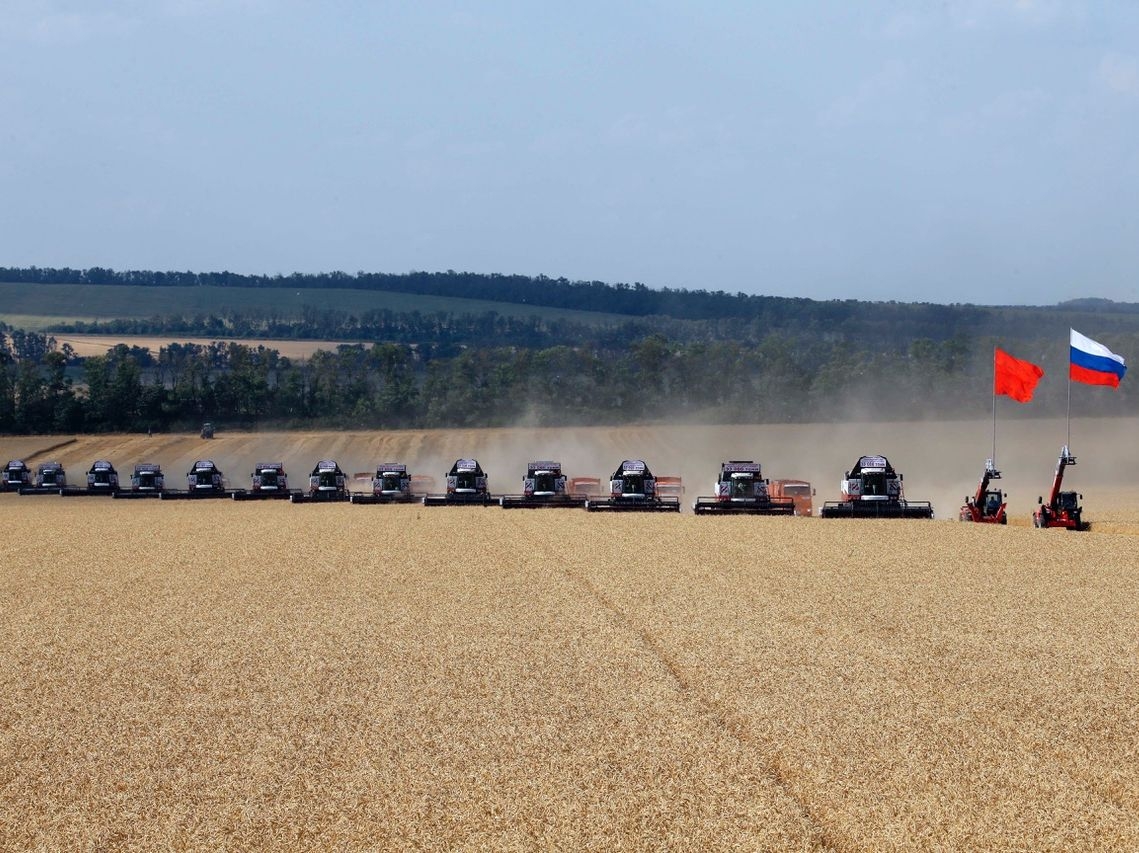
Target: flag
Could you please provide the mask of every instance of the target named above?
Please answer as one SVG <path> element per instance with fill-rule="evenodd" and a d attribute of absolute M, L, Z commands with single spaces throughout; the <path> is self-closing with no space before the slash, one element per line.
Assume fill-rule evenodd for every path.
<path fill-rule="evenodd" d="M 994 394 L 1008 395 L 1018 402 L 1025 403 L 1031 400 L 1035 386 L 1044 373 L 1040 367 L 1030 362 L 1018 359 L 996 347 L 994 367 Z"/>
<path fill-rule="evenodd" d="M 1069 376 L 1071 380 L 1088 384 L 1117 387 L 1126 372 L 1125 359 L 1112 352 L 1105 346 L 1084 336 L 1073 329 L 1070 333 L 1070 367 Z"/>

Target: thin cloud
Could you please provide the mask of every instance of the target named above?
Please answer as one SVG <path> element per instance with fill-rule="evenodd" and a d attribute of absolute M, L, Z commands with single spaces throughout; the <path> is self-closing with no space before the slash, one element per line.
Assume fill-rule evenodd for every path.
<path fill-rule="evenodd" d="M 1115 53 L 1109 53 L 1102 58 L 1099 65 L 1099 79 L 1112 91 L 1127 95 L 1134 95 L 1139 94 L 1139 62 L 1133 57 Z"/>

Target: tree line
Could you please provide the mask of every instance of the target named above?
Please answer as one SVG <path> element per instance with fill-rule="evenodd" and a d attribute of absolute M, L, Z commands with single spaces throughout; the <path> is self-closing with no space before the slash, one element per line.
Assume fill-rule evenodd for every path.
<path fill-rule="evenodd" d="M 173 344 L 157 350 L 120 344 L 101 356 L 77 358 L 45 334 L 8 332 L 0 337 L 0 433 L 185 430 L 209 419 L 229 427 L 318 427 L 363 429 L 613 424 L 667 420 L 738 423 L 971 418 L 987 415 L 991 405 L 993 341 L 963 338 L 941 341 L 920 339 L 903 348 L 855 348 L 843 343 L 772 334 L 753 345 L 732 341 L 677 341 L 655 333 L 626 342 L 621 349 L 557 346 L 534 349 L 508 346 L 449 348 L 391 343 L 344 345 L 300 361 L 282 357 L 276 349 L 221 341 L 209 345 Z M 1017 353 L 1044 364 L 1049 374 L 1024 414 L 1062 414 L 1065 402 L 1066 344 L 1040 342 L 1035 350 Z M 1135 398 L 1126 382 L 1115 393 L 1102 389 L 1085 398 L 1080 414 L 1134 414 Z"/>

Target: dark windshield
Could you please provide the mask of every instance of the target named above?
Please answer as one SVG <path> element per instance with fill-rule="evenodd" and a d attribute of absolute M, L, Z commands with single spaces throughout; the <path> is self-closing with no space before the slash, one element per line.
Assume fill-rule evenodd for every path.
<path fill-rule="evenodd" d="M 389 492 L 394 491 L 399 491 L 401 488 L 401 476 L 394 474 L 388 474 L 381 477 L 380 482 L 381 491 Z"/>
<path fill-rule="evenodd" d="M 472 490 L 476 490 L 476 474 L 473 472 L 460 472 L 456 474 L 456 489 Z"/>
<path fill-rule="evenodd" d="M 278 472 L 274 470 L 269 470 L 267 471 L 263 471 L 260 475 L 260 483 L 262 487 L 274 487 L 278 485 Z"/>
<path fill-rule="evenodd" d="M 319 473 L 319 487 L 325 489 L 334 488 L 338 487 L 337 478 L 338 480 L 338 473 L 334 471 L 324 471 Z"/>
<path fill-rule="evenodd" d="M 863 484 L 862 493 L 865 496 L 883 496 L 887 494 L 887 479 L 885 473 L 862 473 Z"/>

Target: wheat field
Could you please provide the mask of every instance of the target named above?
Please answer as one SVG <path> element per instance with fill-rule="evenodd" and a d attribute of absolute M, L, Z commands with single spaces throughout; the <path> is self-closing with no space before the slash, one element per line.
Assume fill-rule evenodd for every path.
<path fill-rule="evenodd" d="M 0 850 L 914 850 L 1135 850 L 1139 840 L 1139 490 L 1127 485 L 1128 457 L 1108 467 L 1089 446 L 1077 469 L 1094 529 L 1086 534 L 952 523 L 504 511 L 498 509 L 136 501 L 0 496 L 7 548 L 0 579 Z M 399 450 L 444 459 L 462 445 L 490 459 L 513 445 L 522 464 L 533 434 L 524 430 L 465 434 L 221 436 L 207 447 L 218 459 L 293 453 L 365 458 Z M 695 432 L 646 429 L 559 435 L 568 458 L 598 459 L 637 442 L 689 476 L 666 452 L 674 443 L 699 456 Z M 911 493 L 949 465 L 899 441 L 801 451 L 844 459 L 870 450 L 917 460 L 904 468 Z M 84 438 L 46 452 L 53 457 L 133 454 L 147 437 Z M 171 467 L 206 444 L 190 437 L 154 437 Z M 33 458 L 54 439 L 12 439 L 4 452 Z M 1043 447 L 1040 477 L 1049 480 L 1056 450 Z M 1106 440 L 1119 424 L 1080 426 Z M 930 427 L 921 439 L 949 436 L 950 427 Z M 707 445 L 743 434 L 723 427 Z"/>

